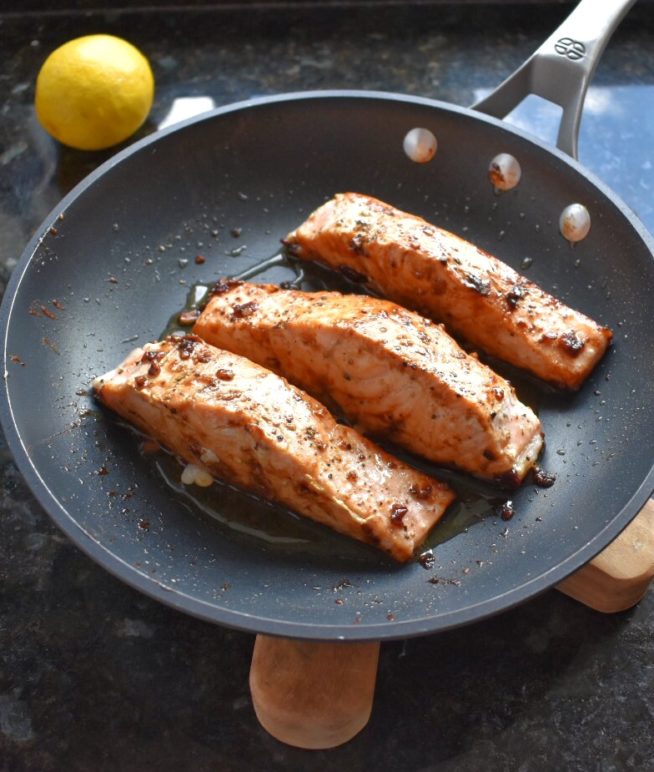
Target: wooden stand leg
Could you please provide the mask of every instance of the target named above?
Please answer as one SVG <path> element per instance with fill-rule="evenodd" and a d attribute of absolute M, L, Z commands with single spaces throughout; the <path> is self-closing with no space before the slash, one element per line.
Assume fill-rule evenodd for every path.
<path fill-rule="evenodd" d="M 250 689 L 255 711 L 259 722 L 273 737 L 287 744 L 306 749 L 323 749 L 335 747 L 348 741 L 364 728 L 370 717 L 375 687 L 379 650 L 379 642 L 352 643 L 311 642 L 257 635 L 255 643 L 250 673 Z"/>
<path fill-rule="evenodd" d="M 250 688 L 255 711 L 259 722 L 273 737 L 292 746 L 308 749 L 327 749 L 346 743 L 365 727 L 371 714 L 379 653 L 379 643 L 352 643 L 310 642 L 257 635 L 250 672 Z M 642 598 L 654 576 L 654 501 L 650 500 L 626 530 L 596 558 L 559 585 L 557 589 L 596 610 L 611 613 L 630 608 Z"/>
<path fill-rule="evenodd" d="M 654 576 L 654 500 L 650 499 L 638 515 L 622 533 L 602 552 L 588 564 L 558 585 L 557 589 L 595 610 L 607 613 L 613 613 L 626 610 L 639 602 L 646 592 Z"/>

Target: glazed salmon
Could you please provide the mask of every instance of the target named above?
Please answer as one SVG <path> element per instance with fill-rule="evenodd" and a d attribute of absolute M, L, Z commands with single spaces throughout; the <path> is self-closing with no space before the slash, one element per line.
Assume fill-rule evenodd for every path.
<path fill-rule="evenodd" d="M 478 476 L 515 484 L 521 481 L 536 460 L 542 445 L 541 424 L 530 408 L 519 401 L 510 383 L 466 352 L 439 325 L 389 301 L 362 295 L 344 295 L 337 292 L 307 293 L 270 286 L 227 281 L 219 282 L 193 330 L 208 343 L 239 353 L 279 373 L 331 406 L 336 405 L 362 431 L 385 437 L 434 462 L 459 468 Z"/>
<path fill-rule="evenodd" d="M 338 424 L 325 407 L 280 377 L 243 357 L 217 349 L 192 336 L 172 337 L 133 351 L 120 366 L 93 382 L 97 399 L 182 458 L 215 476 L 281 504 L 335 530 L 381 548 L 398 561 L 408 561 L 455 496 L 448 486 L 397 460 L 352 429 Z"/>
<path fill-rule="evenodd" d="M 457 236 L 371 197 L 354 193 L 338 194 L 318 209 L 299 227 L 287 236 L 285 242 L 294 255 L 307 260 L 318 260 L 368 284 L 389 298 L 446 324 L 449 330 L 489 354 L 524 369 L 558 387 L 574 390 L 578 389 L 604 354 L 612 338 L 611 331 L 579 312 L 568 307 L 496 258 Z"/>

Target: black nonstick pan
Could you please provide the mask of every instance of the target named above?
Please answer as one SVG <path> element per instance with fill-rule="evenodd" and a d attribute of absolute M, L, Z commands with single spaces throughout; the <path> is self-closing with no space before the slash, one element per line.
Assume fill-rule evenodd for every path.
<path fill-rule="evenodd" d="M 369 92 L 318 92 L 267 98 L 225 107 L 136 143 L 100 167 L 56 207 L 32 239 L 12 277 L 2 305 L 3 354 L 6 385 L 0 405 L 3 426 L 20 469 L 43 506 L 76 544 L 115 575 L 150 595 L 190 614 L 245 630 L 311 639 L 380 639 L 429 633 L 476 620 L 518 604 L 561 581 L 610 543 L 642 507 L 654 487 L 650 446 L 654 428 L 654 339 L 649 301 L 654 280 L 653 242 L 630 211 L 572 158 L 486 114 L 425 99 Z M 434 566 L 395 566 L 374 551 L 218 483 L 200 499 L 179 485 L 179 467 L 165 455 L 148 457 L 141 452 L 139 438 L 96 405 L 89 391 L 92 379 L 115 365 L 136 345 L 160 336 L 196 285 L 206 285 L 225 275 L 254 275 L 269 282 L 297 281 L 306 289 L 328 286 L 355 291 L 327 270 L 308 267 L 302 277 L 293 263 L 278 259 L 280 239 L 325 199 L 344 189 L 368 193 L 458 233 L 502 258 L 568 303 L 613 328 L 616 343 L 579 394 L 561 394 L 510 372 L 521 394 L 540 414 L 548 443 L 541 465 L 558 476 L 553 488 L 541 489 L 529 484 L 511 495 L 517 514 L 507 523 L 494 513 L 494 499 L 506 496 L 455 478 L 465 502 L 433 535 Z M 486 175 L 489 161 L 502 151 L 516 156 L 524 172 L 518 188 L 496 195 Z M 584 203 L 593 218 L 589 236 L 573 248 L 558 232 L 560 210 L 572 202 Z M 424 166 L 411 162 L 403 152 L 403 137 L 413 127 L 429 127 L 440 143 L 435 159 Z M 559 33 L 564 66 L 583 66 L 570 55 L 583 49 L 590 63 L 592 38 Z M 567 111 L 569 149 L 574 150 L 575 105 Z M 534 91 L 542 76 L 519 76 Z M 506 104 L 484 106 L 502 113 Z"/>

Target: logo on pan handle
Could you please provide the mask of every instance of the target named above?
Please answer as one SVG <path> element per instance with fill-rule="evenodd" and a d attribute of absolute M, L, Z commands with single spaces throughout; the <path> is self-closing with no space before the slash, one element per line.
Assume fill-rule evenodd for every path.
<path fill-rule="evenodd" d="M 554 46 L 555 50 L 558 54 L 567 58 L 573 61 L 578 61 L 584 57 L 586 49 L 583 43 L 568 37 L 563 37 L 558 40 Z"/>

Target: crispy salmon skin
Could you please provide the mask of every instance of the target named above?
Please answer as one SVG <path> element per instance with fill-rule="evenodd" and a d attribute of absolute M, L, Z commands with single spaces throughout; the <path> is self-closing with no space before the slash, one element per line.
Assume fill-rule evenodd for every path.
<path fill-rule="evenodd" d="M 181 337 L 173 336 L 133 351 L 121 365 L 93 382 L 97 399 L 189 463 L 195 464 L 217 477 L 245 488 L 356 539 L 377 546 L 399 562 L 408 561 L 455 497 L 453 491 L 446 485 L 397 460 L 349 427 L 338 424 L 326 408 L 279 376 L 245 358 L 210 346 L 193 334 Z"/>
<path fill-rule="evenodd" d="M 320 261 L 368 284 L 392 300 L 445 323 L 449 330 L 487 353 L 515 365 L 560 388 L 575 390 L 581 386 L 605 352 L 612 339 L 611 331 L 579 312 L 568 307 L 496 258 L 457 236 L 372 197 L 355 193 L 343 193 L 336 196 L 312 213 L 306 221 L 286 237 L 285 243 L 293 254 L 303 259 Z"/>
<path fill-rule="evenodd" d="M 511 384 L 462 349 L 441 326 L 392 302 L 363 295 L 346 295 L 336 292 L 302 292 L 274 286 L 225 281 L 217 283 L 211 298 L 194 326 L 194 332 L 209 343 L 242 355 L 281 374 L 329 405 L 336 405 L 360 430 L 390 440 L 436 463 L 460 469 L 486 479 L 512 484 L 519 483 L 536 461 L 543 442 L 541 423 L 530 408 L 520 402 Z"/>

